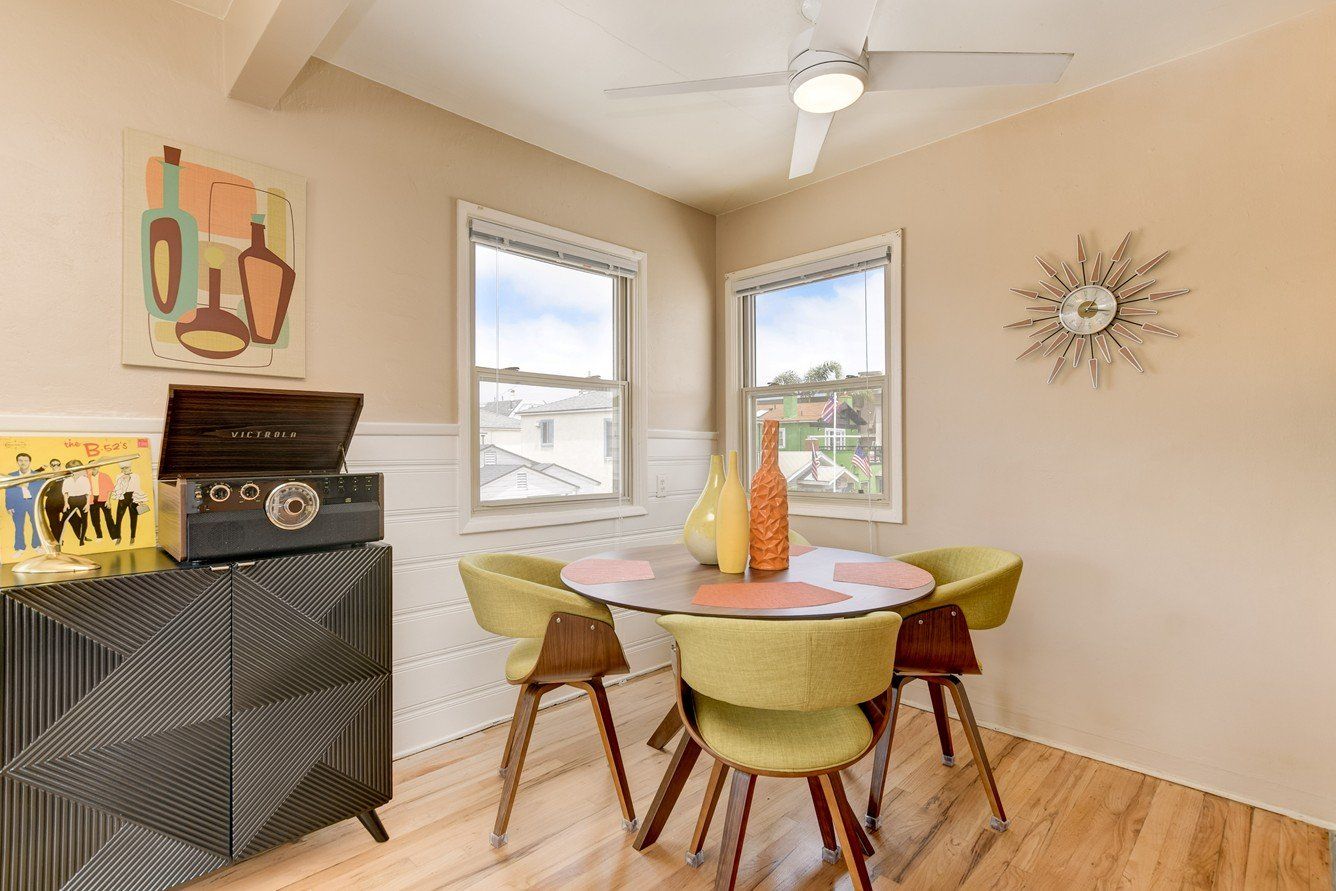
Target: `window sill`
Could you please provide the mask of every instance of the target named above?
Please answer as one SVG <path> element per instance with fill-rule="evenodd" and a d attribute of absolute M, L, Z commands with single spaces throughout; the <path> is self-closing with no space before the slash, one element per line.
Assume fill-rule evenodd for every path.
<path fill-rule="evenodd" d="M 789 515 L 876 522 L 900 524 L 904 522 L 902 509 L 896 506 L 881 504 L 870 507 L 865 504 L 854 502 L 844 502 L 826 503 L 789 499 Z"/>
<path fill-rule="evenodd" d="M 469 534 L 509 530 L 568 525 L 613 519 L 645 516 L 649 513 L 644 506 L 630 504 L 593 506 L 555 510 L 490 510 L 463 517 L 459 530 L 460 534 Z"/>

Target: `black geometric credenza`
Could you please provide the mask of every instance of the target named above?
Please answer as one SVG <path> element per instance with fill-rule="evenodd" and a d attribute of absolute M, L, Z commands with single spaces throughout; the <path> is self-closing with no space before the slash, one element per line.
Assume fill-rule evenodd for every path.
<path fill-rule="evenodd" d="M 391 554 L 387 546 L 373 545 L 199 568 L 180 567 L 154 549 L 103 556 L 103 568 L 77 581 L 0 573 L 3 725 L 0 777 L 0 891 L 165 889 L 355 815 L 381 841 L 385 834 L 373 810 L 391 798 L 390 686 Z"/>

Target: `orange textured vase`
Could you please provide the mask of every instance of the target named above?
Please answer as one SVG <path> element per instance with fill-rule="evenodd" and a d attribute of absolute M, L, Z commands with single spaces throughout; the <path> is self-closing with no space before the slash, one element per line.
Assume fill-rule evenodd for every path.
<path fill-rule="evenodd" d="M 789 535 L 787 482 L 778 465 L 778 443 L 779 421 L 768 420 L 763 423 L 761 463 L 751 482 L 751 497 L 750 520 L 751 524 L 750 567 L 755 570 L 787 570 L 789 563 Z"/>

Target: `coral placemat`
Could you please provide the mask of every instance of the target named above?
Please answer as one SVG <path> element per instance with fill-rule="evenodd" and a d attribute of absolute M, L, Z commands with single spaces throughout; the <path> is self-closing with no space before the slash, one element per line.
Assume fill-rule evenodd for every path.
<path fill-rule="evenodd" d="M 913 565 L 899 561 L 869 562 L 835 563 L 833 576 L 834 581 L 908 590 L 920 587 L 933 582 L 933 577 L 927 571 Z"/>
<path fill-rule="evenodd" d="M 634 581 L 651 580 L 656 577 L 649 562 L 642 560 L 629 560 L 586 558 L 567 565 L 562 571 L 562 577 L 569 582 L 592 585 Z"/>
<path fill-rule="evenodd" d="M 849 595 L 803 582 L 732 582 L 700 585 L 692 601 L 692 605 L 740 609 L 781 609 L 820 606 L 851 599 Z"/>
<path fill-rule="evenodd" d="M 791 544 L 789 550 L 790 557 L 800 556 L 815 550 L 814 546 Z"/>

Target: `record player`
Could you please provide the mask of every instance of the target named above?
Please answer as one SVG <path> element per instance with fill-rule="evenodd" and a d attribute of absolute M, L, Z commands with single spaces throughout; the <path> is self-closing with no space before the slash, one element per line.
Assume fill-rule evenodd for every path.
<path fill-rule="evenodd" d="M 383 539 L 383 479 L 381 473 L 346 474 L 346 453 L 363 406 L 362 394 L 171 385 L 169 390 L 158 476 L 158 544 L 178 561 L 209 561 L 357 544 Z"/>

